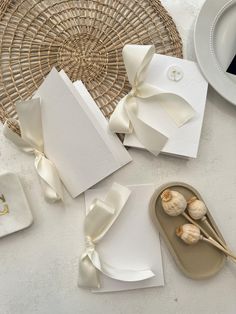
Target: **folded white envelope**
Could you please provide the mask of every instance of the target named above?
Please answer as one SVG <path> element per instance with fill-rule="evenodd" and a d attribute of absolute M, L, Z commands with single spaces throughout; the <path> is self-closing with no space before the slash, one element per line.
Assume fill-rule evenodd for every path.
<path fill-rule="evenodd" d="M 108 124 L 106 118 L 104 117 L 85 87 L 82 82 L 76 82 L 74 85 L 67 76 L 64 71 L 58 72 L 54 67 L 36 92 L 35 97 L 40 97 L 44 143 L 44 151 L 47 157 L 55 164 L 61 179 L 71 196 L 75 197 L 83 192 L 126 164 L 132 160 L 130 156 L 116 135 L 112 134 L 108 128 Z"/>
<path fill-rule="evenodd" d="M 155 54 L 148 68 L 146 78 L 146 82 L 156 86 L 169 92 L 175 93 L 186 99 L 196 112 L 196 114 L 194 118 L 179 128 L 175 124 L 173 120 L 168 115 L 160 104 L 154 99 L 144 99 L 146 100 L 137 99 L 139 107 L 139 115 L 145 122 L 165 135 L 168 136 L 169 140 L 161 152 L 178 156 L 196 158 L 198 150 L 206 102 L 206 98 L 208 85 L 195 62 L 158 54 Z M 124 144 L 127 146 L 139 148 L 143 148 L 142 144 L 139 142 L 134 133 L 125 136 Z"/>
<path fill-rule="evenodd" d="M 102 274 L 100 276 L 101 288 L 93 290 L 93 292 L 105 292 L 126 290 L 151 287 L 164 285 L 164 280 L 162 262 L 160 243 L 159 236 L 151 220 L 148 207 L 150 199 L 155 189 L 154 185 L 134 185 L 128 187 L 132 192 L 125 206 L 116 221 L 101 241 L 96 245 L 96 249 L 99 253 L 100 259 L 118 269 L 150 269 L 155 273 L 155 277 L 137 282 L 128 282 L 120 281 L 109 278 Z M 86 212 L 88 212 L 90 206 L 95 198 L 104 199 L 108 189 L 92 189 L 85 192 L 85 198 Z"/>

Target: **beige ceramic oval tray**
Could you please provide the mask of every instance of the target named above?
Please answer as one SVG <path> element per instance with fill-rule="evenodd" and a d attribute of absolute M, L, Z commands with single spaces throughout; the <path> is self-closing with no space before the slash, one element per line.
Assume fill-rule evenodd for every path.
<path fill-rule="evenodd" d="M 164 185 L 157 189 L 153 195 L 150 202 L 150 210 L 152 218 L 159 231 L 176 262 L 179 267 L 185 275 L 193 279 L 203 279 L 212 276 L 218 272 L 224 265 L 226 258 L 225 254 L 209 244 L 201 241 L 194 245 L 188 245 L 176 236 L 175 232 L 176 228 L 185 223 L 188 223 L 182 215 L 175 217 L 168 216 L 164 211 L 162 207 L 160 194 L 167 188 L 177 191 L 183 194 L 187 200 L 194 196 L 201 200 L 203 200 L 198 192 L 191 186 L 183 183 L 173 182 Z M 207 216 L 208 220 L 214 228 L 221 239 L 225 242 L 220 232 L 208 210 Z M 205 225 L 198 221 L 198 223 L 206 229 Z M 208 233 L 214 238 L 210 230 L 207 229 Z"/>

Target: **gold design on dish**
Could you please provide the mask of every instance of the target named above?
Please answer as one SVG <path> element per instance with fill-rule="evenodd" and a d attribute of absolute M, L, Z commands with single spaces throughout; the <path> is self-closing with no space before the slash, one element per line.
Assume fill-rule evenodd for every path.
<path fill-rule="evenodd" d="M 9 213 L 9 208 L 7 202 L 6 204 L 6 200 L 3 194 L 1 194 L 0 199 L 0 203 L 2 204 L 2 208 L 0 205 L 0 216 L 4 215 Z"/>

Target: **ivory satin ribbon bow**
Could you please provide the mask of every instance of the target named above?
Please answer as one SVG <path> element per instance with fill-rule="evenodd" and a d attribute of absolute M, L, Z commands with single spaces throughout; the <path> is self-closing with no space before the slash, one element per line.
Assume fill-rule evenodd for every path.
<path fill-rule="evenodd" d="M 95 288 L 100 288 L 99 273 L 100 272 L 109 277 L 117 280 L 126 281 L 138 281 L 150 278 L 156 276 L 150 269 L 142 270 L 136 270 L 118 269 L 102 261 L 96 249 L 96 245 L 105 235 L 111 227 L 118 217 L 129 197 L 131 192 L 129 189 L 114 182 L 104 201 L 97 199 L 95 199 L 91 205 L 88 213 L 85 218 L 84 226 L 85 244 L 85 248 L 84 252 L 81 256 L 79 263 L 79 279 L 78 283 L 80 287 Z"/>
<path fill-rule="evenodd" d="M 62 188 L 61 181 L 58 174 L 57 170 L 54 164 L 45 156 L 44 151 L 43 137 L 41 115 L 40 98 L 37 98 L 26 101 L 16 102 L 16 109 L 18 114 L 19 122 L 14 119 L 8 119 L 5 123 L 3 127 L 3 134 L 19 148 L 23 151 L 27 153 L 31 153 L 35 155 L 35 167 L 38 174 L 42 180 L 42 185 L 44 190 L 45 198 L 49 201 L 54 202 L 58 200 L 63 199 L 62 194 Z M 12 131 L 7 122 L 13 122 L 18 124 L 20 128 L 21 136 Z"/>
<path fill-rule="evenodd" d="M 155 48 L 151 45 L 125 45 L 123 49 L 123 58 L 129 81 L 132 87 L 131 91 L 124 97 L 120 101 L 110 118 L 109 125 L 111 130 L 116 133 L 122 133 L 129 134 L 134 132 L 141 144 L 149 151 L 155 155 L 158 155 L 166 143 L 168 139 L 165 135 L 145 123 L 138 115 L 138 110 L 137 97 L 144 100 L 153 97 L 154 97 L 158 105 L 162 105 L 164 109 L 177 125 L 179 127 L 183 125 L 187 122 L 194 116 L 195 112 L 189 103 L 185 99 L 178 95 L 164 90 L 145 82 L 145 80 L 147 69 L 155 53 Z"/>

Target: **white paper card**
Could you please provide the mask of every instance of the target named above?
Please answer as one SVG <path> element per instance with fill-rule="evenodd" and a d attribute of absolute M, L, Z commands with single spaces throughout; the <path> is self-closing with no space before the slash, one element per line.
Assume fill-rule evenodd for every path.
<path fill-rule="evenodd" d="M 56 166 L 62 181 L 72 197 L 76 197 L 83 192 L 126 164 L 131 161 L 131 157 L 117 137 L 109 131 L 107 121 L 100 111 L 85 87 L 81 82 L 76 82 L 76 88 L 62 70 L 59 74 L 54 67 L 36 92 L 35 97 L 41 97 L 42 122 L 44 141 L 44 150 L 46 155 Z"/>
<path fill-rule="evenodd" d="M 167 91 L 175 93 L 181 96 L 187 100 L 196 112 L 196 116 L 182 127 L 178 128 L 173 120 L 167 114 L 160 104 L 157 103 L 154 99 L 142 100 L 138 99 L 139 111 L 139 116 L 149 125 L 166 135 L 169 139 L 162 151 L 164 153 L 173 154 L 178 156 L 196 158 L 199 144 L 205 108 L 207 91 L 208 85 L 195 62 L 158 54 L 155 54 L 148 68 L 146 80 L 149 83 Z M 131 147 L 144 148 L 138 140 L 134 134 L 130 134 L 125 136 L 124 144 Z M 177 66 L 181 70 L 183 77 L 178 81 L 171 80 L 169 77 L 171 69 L 169 68 Z"/>
<path fill-rule="evenodd" d="M 102 274 L 100 276 L 101 288 L 93 290 L 93 292 L 105 292 L 126 290 L 151 287 L 160 286 L 164 286 L 164 280 L 159 235 L 151 220 L 148 207 L 150 199 L 156 188 L 152 185 L 135 185 L 133 186 L 128 186 L 132 192 L 125 206 L 116 221 L 108 232 L 96 247 L 102 260 L 111 265 L 117 268 L 124 269 L 151 269 L 156 275 L 155 277 L 137 282 L 125 282 L 116 280 L 109 278 Z M 92 189 L 85 192 L 85 196 L 86 214 L 92 202 L 96 198 L 104 199 L 108 189 Z"/>

